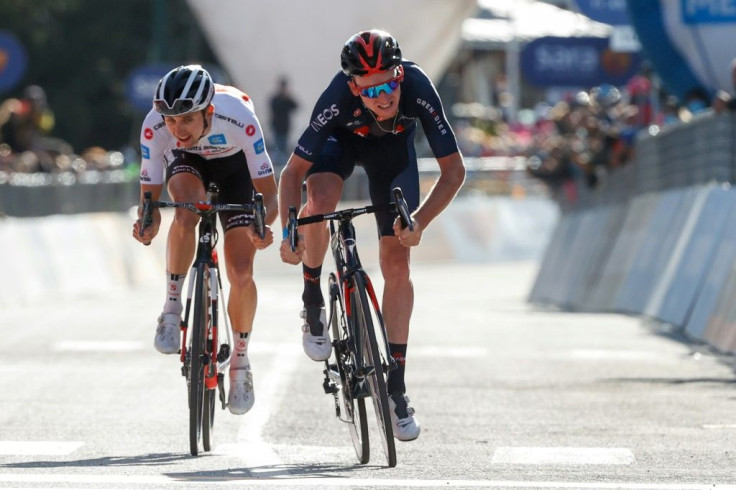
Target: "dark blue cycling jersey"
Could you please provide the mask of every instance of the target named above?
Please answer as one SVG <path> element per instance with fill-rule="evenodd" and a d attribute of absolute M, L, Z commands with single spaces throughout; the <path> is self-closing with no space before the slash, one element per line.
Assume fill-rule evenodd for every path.
<path fill-rule="evenodd" d="M 440 158 L 457 152 L 458 148 L 455 136 L 446 119 L 438 93 L 428 76 L 413 62 L 403 60 L 404 79 L 401 85 L 401 95 L 397 117 L 390 120 L 382 121 L 380 125 L 362 102 L 360 97 L 353 95 L 348 85 L 349 77 L 341 72 L 336 75 L 317 101 L 308 126 L 298 141 L 295 154 L 311 162 L 315 162 L 330 135 L 336 137 L 346 132 L 361 136 L 369 140 L 380 138 L 388 134 L 398 134 L 413 135 L 417 118 L 421 121 L 423 129 L 435 157 Z"/>

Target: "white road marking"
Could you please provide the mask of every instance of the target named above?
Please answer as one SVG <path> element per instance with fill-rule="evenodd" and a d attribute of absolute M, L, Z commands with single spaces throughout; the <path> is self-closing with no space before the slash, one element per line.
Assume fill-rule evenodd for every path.
<path fill-rule="evenodd" d="M 705 429 L 736 429 L 736 424 L 704 424 L 703 427 Z"/>
<path fill-rule="evenodd" d="M 259 467 L 267 468 L 284 464 L 272 446 L 263 441 L 262 432 L 271 415 L 271 408 L 280 406 L 281 399 L 287 395 L 286 383 L 295 369 L 300 358 L 296 349 L 291 348 L 278 350 L 272 358 L 271 368 L 264 372 L 265 376 L 257 377 L 258 373 L 254 373 L 254 381 L 256 401 L 253 407 L 247 414 L 243 415 L 243 421 L 239 430 L 236 444 L 223 444 L 216 447 L 215 452 L 239 457 L 245 460 L 250 467 L 256 468 L 252 472 L 257 474 Z"/>
<path fill-rule="evenodd" d="M 736 485 L 712 483 L 677 483 L 573 482 L 509 481 L 477 480 L 443 480 L 330 478 L 286 478 L 278 479 L 240 478 L 236 476 L 219 478 L 210 476 L 179 478 L 160 475 L 144 476 L 116 475 L 54 474 L 22 474 L 6 473 L 0 475 L 0 482 L 6 483 L 55 484 L 78 484 L 91 485 L 110 484 L 118 488 L 122 485 L 132 488 L 154 485 L 171 485 L 177 488 L 191 486 L 210 487 L 214 484 L 226 486 L 246 487 L 250 484 L 260 487 L 306 487 L 365 488 L 386 487 L 395 488 L 408 487 L 431 488 L 477 488 L 572 489 L 588 489 L 592 490 L 609 489 L 648 490 L 736 490 Z"/>
<path fill-rule="evenodd" d="M 83 442 L 68 442 L 46 441 L 0 441 L 0 455 L 20 456 L 39 455 L 50 456 L 67 455 L 73 452 L 83 445 Z"/>
<path fill-rule="evenodd" d="M 663 359 L 664 356 L 649 351 L 625 350 L 599 349 L 575 349 L 570 352 L 570 358 L 578 360 L 592 360 L 596 361 L 603 360 L 625 361 L 636 360 L 652 360 Z"/>
<path fill-rule="evenodd" d="M 125 352 L 140 351 L 146 348 L 143 342 L 137 341 L 63 341 L 53 344 L 53 350 L 59 352 Z"/>
<path fill-rule="evenodd" d="M 409 355 L 412 357 L 429 357 L 458 358 L 486 357 L 488 352 L 487 348 L 473 347 L 428 346 L 411 346 Z"/>
<path fill-rule="evenodd" d="M 555 464 L 568 465 L 620 465 L 631 464 L 634 460 L 633 453 L 627 448 L 589 448 L 567 447 L 500 447 L 493 453 L 492 464 L 524 464 L 547 465 Z"/>

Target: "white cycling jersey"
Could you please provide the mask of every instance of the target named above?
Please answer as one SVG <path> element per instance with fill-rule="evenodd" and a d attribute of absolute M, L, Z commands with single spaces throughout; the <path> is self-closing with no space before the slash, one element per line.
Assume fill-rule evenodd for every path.
<path fill-rule="evenodd" d="M 196 145 L 185 148 L 179 146 L 179 142 L 167 129 L 161 115 L 153 109 L 147 115 L 142 126 L 140 138 L 142 160 L 140 178 L 142 184 L 158 185 L 163 184 L 165 167 L 170 159 L 165 156 L 175 149 L 198 155 L 216 164 L 217 159 L 233 155 L 242 150 L 252 179 L 257 179 L 273 174 L 273 167 L 265 147 L 261 126 L 255 113 L 253 104 L 248 95 L 233 87 L 216 84 L 213 102 L 215 109 L 209 131 L 197 141 Z"/>

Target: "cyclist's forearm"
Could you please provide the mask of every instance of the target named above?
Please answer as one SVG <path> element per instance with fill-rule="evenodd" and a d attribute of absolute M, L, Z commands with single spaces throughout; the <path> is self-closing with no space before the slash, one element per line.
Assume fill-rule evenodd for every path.
<path fill-rule="evenodd" d="M 301 205 L 301 192 L 303 175 L 301 172 L 297 172 L 293 166 L 287 165 L 282 172 L 279 182 L 279 190 L 278 194 L 279 204 L 279 211 L 282 229 L 287 225 L 288 217 L 288 211 L 290 206 L 295 206 L 298 210 Z"/>
<path fill-rule="evenodd" d="M 455 196 L 464 182 L 465 176 L 465 169 L 462 157 L 459 152 L 445 157 L 438 159 L 441 171 L 440 175 L 425 199 L 419 207 L 413 214 L 413 217 L 423 230 L 448 206 Z"/>

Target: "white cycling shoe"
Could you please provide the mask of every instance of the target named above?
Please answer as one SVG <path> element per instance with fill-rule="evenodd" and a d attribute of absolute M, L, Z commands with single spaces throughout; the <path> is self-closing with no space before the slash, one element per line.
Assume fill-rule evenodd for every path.
<path fill-rule="evenodd" d="M 156 350 L 164 354 L 175 354 L 179 352 L 180 348 L 180 327 L 181 319 L 179 315 L 173 314 L 161 314 L 158 319 L 158 323 L 154 340 L 154 346 Z"/>
<path fill-rule="evenodd" d="M 394 437 L 401 441 L 410 441 L 416 439 L 420 435 L 421 429 L 420 423 L 414 415 L 415 411 L 409 404 L 410 400 L 405 394 L 399 394 L 397 395 L 389 395 L 389 403 L 390 413 L 393 429 Z"/>
<path fill-rule="evenodd" d="M 301 312 L 301 318 L 305 319 L 302 326 L 303 336 L 303 348 L 308 357 L 315 361 L 323 361 L 329 358 L 332 346 L 329 333 L 329 329 L 326 320 L 325 308 L 316 306 L 306 306 Z"/>
<path fill-rule="evenodd" d="M 255 400 L 253 386 L 253 378 L 249 363 L 247 366 L 234 369 L 230 369 L 229 373 L 230 379 L 230 388 L 228 398 L 228 407 L 231 413 L 238 415 L 244 414 L 252 408 Z"/>

